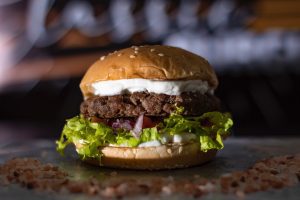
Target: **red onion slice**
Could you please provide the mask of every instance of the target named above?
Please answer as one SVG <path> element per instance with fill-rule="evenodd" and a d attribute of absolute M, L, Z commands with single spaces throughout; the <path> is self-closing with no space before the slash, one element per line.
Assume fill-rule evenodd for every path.
<path fill-rule="evenodd" d="M 111 125 L 113 129 L 117 129 L 119 128 L 127 130 L 132 130 L 132 127 L 129 120 L 117 119 L 116 121 L 111 124 L 113 125 Z"/>
<path fill-rule="evenodd" d="M 139 138 L 141 134 L 143 125 L 144 115 L 140 115 L 137 120 L 132 131 L 130 132 L 132 133 L 134 137 Z"/>

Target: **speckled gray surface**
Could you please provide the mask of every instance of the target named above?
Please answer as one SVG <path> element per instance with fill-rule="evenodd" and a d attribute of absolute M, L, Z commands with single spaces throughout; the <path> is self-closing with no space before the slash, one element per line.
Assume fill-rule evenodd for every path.
<path fill-rule="evenodd" d="M 6 143 L 0 142 L 0 164 L 9 158 L 18 157 L 34 157 L 39 159 L 43 162 L 50 162 L 65 170 L 71 175 L 73 179 L 81 180 L 94 177 L 104 181 L 110 181 L 114 179 L 126 178 L 141 179 L 150 179 L 154 177 L 172 177 L 175 179 L 186 179 L 198 175 L 207 178 L 217 178 L 222 174 L 231 172 L 237 170 L 243 170 L 248 168 L 258 160 L 272 156 L 300 153 L 300 138 L 280 138 L 276 139 L 260 138 L 230 138 L 225 143 L 225 148 L 219 152 L 216 158 L 212 161 L 201 166 L 185 169 L 157 171 L 152 172 L 101 168 L 87 165 L 78 160 L 73 148 L 68 149 L 65 157 L 61 157 L 55 150 L 55 146 L 54 141 L 44 140 L 40 140 Z M 82 195 L 54 194 L 44 193 L 27 190 L 15 185 L 0 187 L 0 200 L 13 199 L 19 200 L 52 199 L 78 199 L 82 200 L 89 199 L 100 199 L 95 197 L 90 197 Z M 265 192 L 260 192 L 247 195 L 245 199 L 286 199 L 298 200 L 300 195 L 300 184 L 296 186 L 279 190 L 273 190 Z M 235 199 L 234 197 L 217 194 L 211 194 L 201 199 Z M 174 195 L 171 199 L 182 199 L 183 195 Z M 133 199 L 154 199 L 151 197 L 136 197 Z M 117 172 L 115 176 L 111 176 L 111 172 Z M 161 199 L 170 199 L 169 195 Z M 183 199 L 189 199 L 187 196 Z"/>

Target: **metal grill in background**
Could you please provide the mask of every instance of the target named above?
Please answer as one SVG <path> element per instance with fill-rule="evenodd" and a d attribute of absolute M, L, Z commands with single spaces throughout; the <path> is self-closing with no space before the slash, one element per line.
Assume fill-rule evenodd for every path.
<path fill-rule="evenodd" d="M 4 44 L 0 50 L 0 75 L 4 68 L 16 69 L 19 63 L 24 61 L 43 57 L 52 58 L 67 56 L 78 56 L 94 52 L 104 52 L 131 45 L 148 44 L 165 44 L 184 48 L 207 58 L 217 71 L 221 83 L 216 93 L 222 100 L 226 109 L 232 112 L 235 122 L 234 135 L 248 135 L 271 134 L 276 135 L 299 134 L 298 124 L 300 119 L 299 77 L 300 51 L 300 3 L 296 1 L 279 1 L 263 0 L 258 1 L 238 0 L 233 1 L 227 0 L 133 0 L 71 1 L 29 0 L 27 1 L 3 1 L 0 5 L 0 18 L 3 23 L 0 24 L 0 43 Z M 50 132 L 58 132 L 62 125 L 65 118 L 75 115 L 79 112 L 79 105 L 82 99 L 78 87 L 81 74 L 74 76 L 60 76 L 45 80 L 29 80 L 20 84 L 13 84 L 5 87 L 0 94 L 0 120 L 10 121 L 14 120 L 38 122 Z M 45 66 L 36 66 L 37 71 Z"/>

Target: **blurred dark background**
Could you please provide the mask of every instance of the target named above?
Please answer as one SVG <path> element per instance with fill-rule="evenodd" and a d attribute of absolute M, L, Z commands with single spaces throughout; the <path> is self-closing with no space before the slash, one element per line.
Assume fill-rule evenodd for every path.
<path fill-rule="evenodd" d="M 233 132 L 237 136 L 282 136 L 299 134 L 300 112 L 300 31 L 300 1 L 294 0 L 213 0 L 93 0 L 89 1 L 69 0 L 1 0 L 0 5 L 0 139 L 24 139 L 36 137 L 58 137 L 65 120 L 79 113 L 79 107 L 82 97 L 78 86 L 82 76 L 90 64 L 107 52 L 132 45 L 155 44 L 164 44 L 182 47 L 205 57 L 214 66 L 220 81 L 220 85 L 216 93 L 222 100 L 225 108 L 232 113 L 235 123 Z"/>

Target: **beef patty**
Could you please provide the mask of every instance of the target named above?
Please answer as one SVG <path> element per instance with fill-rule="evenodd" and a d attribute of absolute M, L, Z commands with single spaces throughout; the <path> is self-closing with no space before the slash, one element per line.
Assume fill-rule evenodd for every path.
<path fill-rule="evenodd" d="M 180 95 L 172 95 L 160 94 L 144 92 L 135 92 L 131 94 L 116 95 L 114 96 L 97 96 L 91 97 L 82 102 L 80 109 L 82 114 L 86 117 L 92 117 L 94 116 L 102 118 L 134 117 L 144 114 L 147 116 L 168 116 L 171 112 L 175 110 L 175 105 L 184 107 L 184 115 L 191 116 L 198 116 L 206 112 L 220 110 L 220 102 L 218 98 L 214 96 L 209 94 L 193 93 L 191 92 L 187 93 L 183 93 Z"/>

